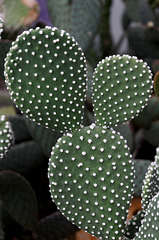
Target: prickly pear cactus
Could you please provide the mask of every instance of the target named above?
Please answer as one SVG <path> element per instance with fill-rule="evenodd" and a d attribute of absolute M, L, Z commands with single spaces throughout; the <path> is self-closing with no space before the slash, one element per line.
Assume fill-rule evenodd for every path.
<path fill-rule="evenodd" d="M 131 220 L 128 223 L 126 227 L 126 231 L 125 235 L 131 239 L 133 239 L 135 237 L 135 233 L 138 232 L 140 225 L 141 227 L 141 222 L 144 218 L 145 216 L 145 212 L 142 210 L 138 212 L 137 215 L 133 216 Z"/>
<path fill-rule="evenodd" d="M 22 0 L 11 0 L 13 1 L 7 0 L 1 0 L 0 9 L 0 16 L 2 16 L 4 20 L 4 27 L 9 30 L 16 30 L 20 28 L 25 27 L 29 25 L 35 21 L 39 15 L 39 5 L 37 1 L 35 0 L 28 0 L 30 1 Z"/>
<path fill-rule="evenodd" d="M 60 29 L 64 29 L 72 35 L 83 49 L 83 51 L 86 51 L 90 45 L 90 43 L 97 31 L 100 23 L 103 4 L 101 0 L 88 0 L 54 0 L 49 0 L 48 3 L 50 16 L 52 20 L 54 26 L 59 28 Z"/>
<path fill-rule="evenodd" d="M 143 109 L 147 102 L 150 96 L 152 87 L 152 74 L 149 67 L 141 60 L 139 60 L 135 57 L 133 57 L 126 55 L 121 56 L 118 55 L 114 56 L 107 57 L 98 64 L 94 72 L 93 91 L 94 110 L 96 123 L 100 126 L 107 126 L 112 127 L 119 124 L 127 121 L 131 119 L 139 113 Z"/>
<path fill-rule="evenodd" d="M 65 215 L 64 217 L 60 212 L 55 212 L 55 213 L 44 218 L 39 222 L 36 233 L 37 237 L 38 240 L 50 240 L 54 239 L 58 240 L 65 239 L 69 239 L 70 236 L 72 236 L 79 230 L 77 226 L 76 226 L 66 219 Z"/>
<path fill-rule="evenodd" d="M 36 29 L 23 32 L 16 40 L 13 44 L 6 58 L 5 71 L 6 83 L 12 99 L 20 110 L 30 119 L 49 128 L 63 132 L 70 131 L 80 128 L 83 117 L 84 105 L 86 94 L 86 82 L 87 78 L 86 71 L 86 61 L 83 53 L 74 38 L 64 31 L 61 31 L 55 28 L 47 27 L 43 29 L 37 28 Z"/>
<path fill-rule="evenodd" d="M 158 240 L 159 233 L 158 231 L 159 213 L 159 193 L 156 193 L 158 194 L 154 196 L 152 200 L 149 204 L 146 210 L 145 217 L 141 223 L 141 226 L 134 239 L 134 240 L 147 239 L 154 240 Z"/>
<path fill-rule="evenodd" d="M 148 169 L 147 173 L 146 173 L 142 188 L 142 205 L 143 209 L 147 209 L 148 204 L 150 203 L 152 199 L 159 191 L 159 176 L 157 172 L 156 166 L 156 162 L 152 162 Z"/>
<path fill-rule="evenodd" d="M 89 233 L 103 239 L 109 239 L 118 240 L 123 234 L 123 230 L 133 190 L 133 166 L 126 142 L 120 135 L 113 130 L 101 128 L 94 125 L 82 128 L 77 132 L 67 134 L 58 140 L 57 143 L 53 149 L 49 164 L 49 174 L 51 195 L 61 212 L 72 222 Z"/>
<path fill-rule="evenodd" d="M 6 120 L 4 115 L 3 115 L 1 116 L 0 117 L 0 158 L 4 158 L 3 157 L 7 152 L 11 145 L 13 141 L 13 135 L 9 122 L 7 121 Z"/>
<path fill-rule="evenodd" d="M 4 19 L 0 18 L 0 41 L 1 39 L 1 34 L 3 31 L 3 20 Z"/>

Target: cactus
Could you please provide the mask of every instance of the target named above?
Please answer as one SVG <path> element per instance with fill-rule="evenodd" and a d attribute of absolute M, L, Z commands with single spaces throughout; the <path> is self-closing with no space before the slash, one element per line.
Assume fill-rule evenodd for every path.
<path fill-rule="evenodd" d="M 150 127 L 151 128 L 145 129 L 144 130 L 144 137 L 147 142 L 156 147 L 159 145 L 159 121 L 155 121 L 157 122 L 153 122 Z"/>
<path fill-rule="evenodd" d="M 7 30 L 11 30 L 14 31 L 21 28 L 28 26 L 36 20 L 39 15 L 39 5 L 37 1 L 36 0 L 26 1 L 16 0 L 12 0 L 12 2 L 9 1 L 11 0 L 1 0 L 0 11 L 0 16 L 3 17 L 4 22 L 4 26 Z"/>
<path fill-rule="evenodd" d="M 63 29 L 71 34 L 76 40 L 84 51 L 86 51 L 90 45 L 91 40 L 93 39 L 98 29 L 101 18 L 101 16 L 102 8 L 103 4 L 101 0 L 92 0 L 90 3 L 90 0 L 83 0 L 79 1 L 77 0 L 72 0 L 71 2 L 68 0 L 49 0 L 48 3 L 50 15 L 54 26 L 62 30 Z"/>
<path fill-rule="evenodd" d="M 134 137 L 132 125 L 128 122 L 127 123 L 118 125 L 117 127 L 114 127 L 114 130 L 118 132 L 123 136 L 125 140 L 127 140 L 128 147 L 130 148 L 130 152 L 132 152 L 134 147 Z"/>
<path fill-rule="evenodd" d="M 141 227 L 140 227 L 138 232 L 137 232 L 135 237 L 134 240 L 145 239 L 159 240 L 158 239 L 158 231 L 159 213 L 159 191 L 152 199 L 148 206 L 146 210 L 145 216 L 142 222 L 141 223 Z"/>
<path fill-rule="evenodd" d="M 128 222 L 126 227 L 125 236 L 126 236 L 132 239 L 135 237 L 135 233 L 138 232 L 139 228 L 141 225 L 141 221 L 144 219 L 145 215 L 144 211 L 142 210 L 141 210 L 136 214 L 138 215 L 133 216 L 132 219 Z"/>
<path fill-rule="evenodd" d="M 147 170 L 151 163 L 151 161 L 149 160 L 133 159 L 134 167 L 135 171 L 134 188 L 134 195 L 137 196 L 141 196 L 142 190 L 143 180 L 145 179 L 145 175 L 147 172 Z"/>
<path fill-rule="evenodd" d="M 65 216 L 64 216 L 59 212 L 55 212 L 55 213 L 51 215 L 46 217 L 39 222 L 36 232 L 37 238 L 39 240 L 52 240 L 53 238 L 57 240 L 66 239 L 67 237 L 67 240 L 70 236 L 75 234 L 79 229 L 69 221 L 67 220 Z"/>
<path fill-rule="evenodd" d="M 151 93 L 152 83 L 152 74 L 147 64 L 140 60 L 135 57 L 131 57 L 127 55 L 120 56 L 120 55 L 107 57 L 98 64 L 94 72 L 93 93 L 94 110 L 95 116 L 96 121 L 99 126 L 107 126 L 112 127 L 127 121 L 131 119 L 135 116 L 143 109 L 147 102 L 149 98 Z"/>
<path fill-rule="evenodd" d="M 55 144 L 58 141 L 56 140 L 62 136 L 62 134 L 56 131 L 52 131 L 49 129 L 48 129 L 41 125 L 39 125 L 35 122 L 32 121 L 27 118 L 25 118 L 25 121 L 28 128 L 29 132 L 34 140 L 35 140 L 40 147 L 44 155 L 49 158 L 51 153 L 52 148 Z"/>
<path fill-rule="evenodd" d="M 0 158 L 4 158 L 3 157 L 7 152 L 11 145 L 13 141 L 13 136 L 11 128 L 9 122 L 7 121 L 6 120 L 4 115 L 0 116 Z"/>
<path fill-rule="evenodd" d="M 7 55 L 5 67 L 5 71 L 6 83 L 13 100 L 23 113 L 32 120 L 49 128 L 63 132 L 77 129 L 80 127 L 83 115 L 86 87 L 86 82 L 87 78 L 85 64 L 85 58 L 81 49 L 73 38 L 69 34 L 55 28 L 47 27 L 44 29 L 37 28 L 36 30 L 30 30 L 21 34 L 13 44 L 12 47 Z M 34 44 L 30 43 L 34 40 Z M 24 67 L 26 70 L 22 71 Z"/>
<path fill-rule="evenodd" d="M 51 193 L 54 201 L 65 216 L 74 223 L 91 234 L 104 239 L 117 239 L 122 236 L 127 213 L 133 189 L 133 167 L 132 162 L 130 159 L 128 148 L 123 138 L 113 130 L 101 128 L 94 125 L 82 128 L 77 132 L 71 134 L 69 133 L 58 140 L 53 150 L 49 165 L 49 176 Z"/>
<path fill-rule="evenodd" d="M 12 147 L 11 147 L 6 156 L 1 159 L 0 160 L 0 171 L 5 170 L 5 169 L 14 171 L 21 174 L 27 174 L 31 172 L 39 166 L 44 162 L 46 161 L 46 159 L 42 152 L 40 147 L 33 141 L 27 141 L 15 145 Z"/>
<path fill-rule="evenodd" d="M 8 212 L 14 220 L 16 220 L 19 224 L 27 229 L 32 230 L 36 228 L 38 212 L 37 206 L 37 202 L 35 194 L 31 186 L 26 179 L 20 175 L 14 172 L 10 171 L 1 171 L 0 174 L 0 200 L 2 201 L 3 205 Z"/>

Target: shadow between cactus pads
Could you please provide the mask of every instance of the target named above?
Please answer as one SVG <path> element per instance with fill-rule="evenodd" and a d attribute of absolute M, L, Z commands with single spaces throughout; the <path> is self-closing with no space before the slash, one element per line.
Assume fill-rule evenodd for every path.
<path fill-rule="evenodd" d="M 25 31 L 20 35 L 17 38 L 6 57 L 5 70 L 6 83 L 12 99 L 20 110 L 30 119 L 49 128 L 63 132 L 72 131 L 79 128 L 83 119 L 84 103 L 86 96 L 86 82 L 87 78 L 86 69 L 86 62 L 84 54 L 73 37 L 64 31 L 61 31 L 56 28 L 47 27 L 43 29 L 38 28 Z"/>
<path fill-rule="evenodd" d="M 120 135 L 113 130 L 91 125 L 71 134 L 69 133 L 58 140 L 52 152 L 49 164 L 49 175 L 51 195 L 54 201 L 63 214 L 71 221 L 79 227 L 91 234 L 103 239 L 109 239 L 116 240 L 123 235 L 126 218 L 133 190 L 133 171 L 134 169 L 126 142 Z"/>
<path fill-rule="evenodd" d="M 147 65 L 143 60 L 139 60 L 133 56 L 133 57 L 126 55 L 121 56 L 119 55 L 114 55 L 106 58 L 99 62 L 94 72 L 93 79 L 93 97 L 95 118 L 98 125 L 103 126 L 112 127 L 129 120 L 135 117 L 145 106 L 148 100 L 151 95 L 152 83 L 152 74 L 149 67 Z"/>

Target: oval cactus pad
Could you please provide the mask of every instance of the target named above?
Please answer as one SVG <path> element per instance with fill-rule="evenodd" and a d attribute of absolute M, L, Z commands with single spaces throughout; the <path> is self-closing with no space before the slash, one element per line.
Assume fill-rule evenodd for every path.
<path fill-rule="evenodd" d="M 62 132 L 69 131 L 80 128 L 80 126 L 83 116 L 84 104 L 86 92 L 86 81 L 87 77 L 86 70 L 86 63 L 84 55 L 74 38 L 64 31 L 60 31 L 56 28 L 47 27 L 43 29 L 37 28 L 36 29 L 23 32 L 16 40 L 13 44 L 6 58 L 5 70 L 6 82 L 13 101 L 14 101 L 19 109 L 29 118 L 36 122 L 52 129 L 57 130 Z"/>
<path fill-rule="evenodd" d="M 3 115 L 1 116 L 0 117 L 0 158 L 3 158 L 4 154 L 6 154 L 9 148 L 10 147 L 13 140 L 13 135 L 12 130 L 8 121 L 7 122 L 4 115 Z"/>
<path fill-rule="evenodd" d="M 122 136 L 121 136 L 113 130 L 101 128 L 94 125 L 91 125 L 71 134 L 68 134 L 59 139 L 53 149 L 49 164 L 49 174 L 51 195 L 52 195 L 54 201 L 63 214 L 71 221 L 79 227 L 91 234 L 103 239 L 109 239 L 116 240 L 123 235 L 123 231 L 132 194 L 133 188 L 133 166 L 126 143 Z"/>
<path fill-rule="evenodd" d="M 152 75 L 150 70 L 146 63 L 143 62 L 143 60 L 139 60 L 135 57 L 131 57 L 127 55 L 120 56 L 120 55 L 113 56 L 107 57 L 100 62 L 97 66 L 94 73 L 93 92 L 94 110 L 95 116 L 96 121 L 99 126 L 115 126 L 119 124 L 127 121 L 131 119 L 139 113 L 143 109 L 149 98 L 151 93 L 152 83 Z"/>

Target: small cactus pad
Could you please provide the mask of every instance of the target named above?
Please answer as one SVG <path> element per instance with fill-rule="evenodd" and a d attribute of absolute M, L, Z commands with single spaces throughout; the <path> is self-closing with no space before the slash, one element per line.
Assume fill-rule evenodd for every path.
<path fill-rule="evenodd" d="M 1 39 L 1 34 L 3 31 L 3 21 L 1 17 L 0 20 L 0 41 Z"/>
<path fill-rule="evenodd" d="M 6 82 L 12 99 L 20 110 L 29 118 L 38 123 L 55 130 L 61 131 L 61 132 L 74 130 L 80 127 L 83 118 L 84 104 L 86 92 L 86 82 L 87 78 L 86 69 L 86 61 L 83 53 L 74 38 L 64 31 L 61 31 L 56 28 L 47 27 L 43 29 L 37 28 L 36 29 L 23 32 L 16 40 L 13 44 L 6 58 L 5 70 Z"/>
<path fill-rule="evenodd" d="M 97 67 L 94 72 L 93 91 L 94 110 L 96 122 L 100 127 L 105 125 L 110 127 L 115 126 L 121 123 L 129 120 L 136 116 L 145 106 L 149 98 L 151 93 L 152 83 L 152 74 L 147 64 L 142 61 L 144 60 L 139 60 L 135 57 L 131 57 L 127 55 L 120 56 L 120 55 L 113 56 L 107 57 L 98 63 Z"/>
<path fill-rule="evenodd" d="M 123 235 L 123 231 L 133 190 L 133 171 L 134 169 L 126 142 L 120 135 L 113 130 L 96 127 L 93 123 L 91 126 L 82 128 L 77 132 L 70 134 L 69 133 L 58 140 L 52 152 L 49 164 L 49 174 L 51 195 L 54 201 L 63 214 L 71 221 L 78 226 L 89 233 L 103 239 L 109 239 L 116 240 Z"/>
<path fill-rule="evenodd" d="M 11 128 L 9 122 L 5 120 L 5 116 L 3 115 L 1 116 L 0 117 L 0 158 L 3 158 L 4 154 L 6 154 L 11 145 L 13 140 L 13 136 Z"/>
<path fill-rule="evenodd" d="M 21 27 L 21 29 L 25 27 L 30 25 L 38 18 L 40 10 L 39 5 L 37 0 L 11 0 L 13 1 L 7 0 L 1 0 L 0 3 L 0 16 L 3 16 L 4 22 L 4 27 L 8 30 L 14 31 L 20 29 Z"/>
<path fill-rule="evenodd" d="M 34 170 L 44 162 L 47 161 L 47 160 L 43 154 L 43 153 L 40 147 L 36 142 L 32 141 L 28 141 L 17 144 L 16 144 L 12 147 L 9 150 L 7 154 L 4 158 L 0 159 L 0 171 L 5 170 L 11 170 L 21 174 L 24 174 L 29 173 Z"/>
<path fill-rule="evenodd" d="M 67 220 L 65 216 L 64 216 L 59 212 L 57 212 L 53 214 L 46 217 L 39 222 L 36 233 L 37 237 L 38 240 L 48 240 L 57 239 L 55 240 L 69 239 L 70 236 L 73 235 L 79 230 L 77 226 L 73 225 L 70 221 Z"/>
<path fill-rule="evenodd" d="M 146 209 L 145 217 L 142 222 L 141 226 L 134 239 L 135 240 L 140 240 L 138 239 L 144 240 L 142 239 L 151 240 L 158 240 L 159 238 L 159 193 L 156 193 L 158 194 L 154 196 L 152 200 L 148 206 L 147 211 Z"/>
<path fill-rule="evenodd" d="M 156 163 L 157 162 L 152 162 L 148 169 L 147 173 L 146 173 L 142 188 L 142 205 L 143 209 L 146 209 L 148 205 L 152 199 L 159 191 L 159 175 L 157 174 Z"/>
<path fill-rule="evenodd" d="M 133 216 L 131 220 L 128 223 L 126 227 L 126 230 L 125 235 L 130 238 L 133 239 L 135 237 L 135 233 L 138 232 L 140 225 L 141 227 L 141 222 L 143 219 L 145 215 L 145 212 L 142 210 L 138 212 L 137 215 Z"/>
<path fill-rule="evenodd" d="M 35 193 L 32 188 L 28 181 L 25 178 L 18 174 L 14 172 L 10 171 L 1 171 L 0 174 L 0 199 L 2 202 L 5 208 L 13 219 L 17 221 L 20 225 L 30 230 L 34 230 L 36 226 L 37 222 L 38 210 L 37 205 L 37 201 Z"/>
<path fill-rule="evenodd" d="M 159 97 L 159 71 L 155 74 L 154 81 L 154 90 L 157 96 Z"/>

